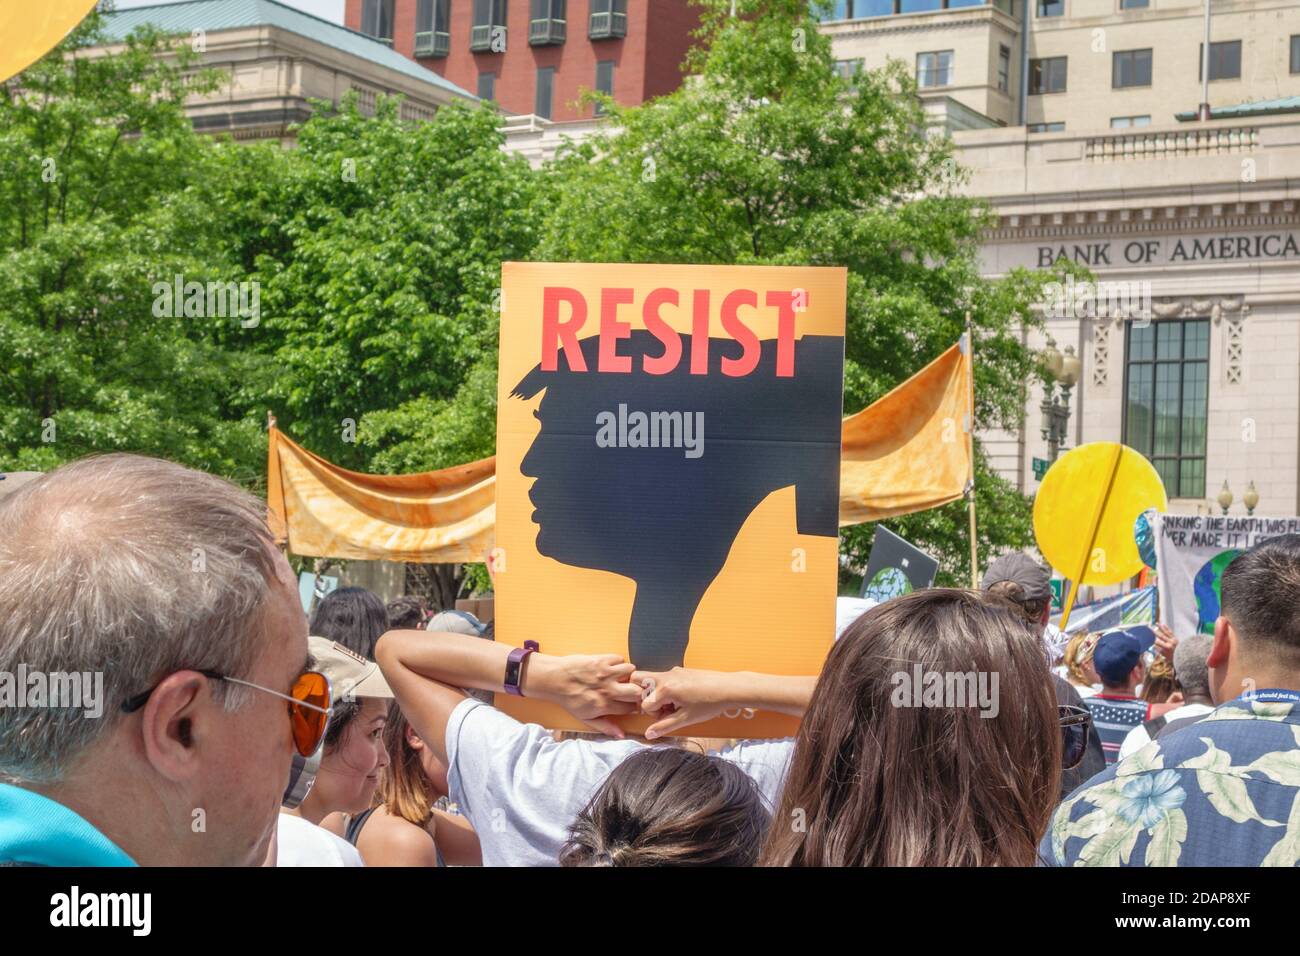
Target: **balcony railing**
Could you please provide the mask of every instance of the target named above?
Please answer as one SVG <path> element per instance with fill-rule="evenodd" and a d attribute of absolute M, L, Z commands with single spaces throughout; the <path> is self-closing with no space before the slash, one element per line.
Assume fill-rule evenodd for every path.
<path fill-rule="evenodd" d="M 1251 127 L 1231 127 L 1225 128 L 1140 132 L 1090 137 L 1085 143 L 1085 159 L 1094 162 L 1159 159 L 1199 155 L 1237 154 L 1254 152 L 1259 146 L 1259 129 Z"/>
<path fill-rule="evenodd" d="M 549 18 L 531 19 L 529 34 L 529 44 L 533 46 L 543 46 L 564 44 L 566 37 L 566 21 L 562 19 Z"/>
<path fill-rule="evenodd" d="M 423 32 L 415 34 L 415 56 L 420 57 L 445 57 L 449 55 L 450 43 L 450 35 L 446 32 Z"/>
<path fill-rule="evenodd" d="M 497 52 L 504 51 L 506 43 L 507 29 L 504 25 L 489 25 L 476 25 L 472 27 L 470 47 L 471 51 L 477 52 L 492 51 L 494 38 L 500 36 L 500 47 Z"/>
<path fill-rule="evenodd" d="M 622 38 L 626 36 L 627 28 L 627 13 L 613 12 L 591 13 L 589 24 L 589 39 L 596 40 L 603 39 Z"/>

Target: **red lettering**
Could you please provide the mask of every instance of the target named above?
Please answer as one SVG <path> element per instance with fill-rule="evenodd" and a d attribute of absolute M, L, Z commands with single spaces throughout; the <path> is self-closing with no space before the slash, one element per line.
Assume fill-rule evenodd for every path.
<path fill-rule="evenodd" d="M 681 337 L 660 317 L 659 310 L 665 304 L 670 304 L 676 307 L 679 303 L 679 295 L 675 289 L 660 288 L 652 291 L 647 297 L 643 306 L 643 320 L 646 327 L 664 346 L 664 353 L 656 358 L 644 358 L 644 369 L 647 373 L 657 375 L 666 374 L 674 370 L 680 360 L 682 349 Z"/>
<path fill-rule="evenodd" d="M 744 304 L 757 309 L 758 299 L 756 291 L 742 289 L 734 291 L 727 295 L 722 304 L 721 314 L 723 330 L 744 347 L 739 359 L 722 358 L 721 363 L 722 374 L 732 377 L 742 377 L 752 372 L 757 365 L 761 354 L 761 348 L 757 335 L 738 317 L 738 308 Z"/>
<path fill-rule="evenodd" d="M 617 318 L 618 305 L 631 303 L 635 297 L 632 288 L 606 288 L 601 291 L 601 315 L 600 322 L 598 371 L 605 372 L 630 373 L 633 363 L 629 356 L 619 356 L 616 351 L 618 340 L 630 337 L 631 327 L 629 322 L 620 322 Z"/>
<path fill-rule="evenodd" d="M 778 333 L 777 338 L 776 377 L 794 377 L 794 348 L 795 314 L 793 302 L 794 292 L 768 291 L 765 303 L 770 307 L 774 306 L 778 308 Z"/>
<path fill-rule="evenodd" d="M 706 375 L 708 371 L 709 347 L 709 318 L 710 294 L 708 290 L 695 290 L 694 299 L 690 374 L 695 375 Z"/>
<path fill-rule="evenodd" d="M 587 305 L 583 296 L 576 289 L 561 287 L 545 287 L 544 292 L 542 327 L 542 345 L 541 370 L 550 372 L 557 371 L 559 347 L 564 349 L 570 371 L 587 372 L 585 361 L 578 345 L 577 332 L 585 323 L 587 318 Z M 559 322 L 560 302 L 568 302 L 571 308 L 571 319 L 567 322 Z"/>

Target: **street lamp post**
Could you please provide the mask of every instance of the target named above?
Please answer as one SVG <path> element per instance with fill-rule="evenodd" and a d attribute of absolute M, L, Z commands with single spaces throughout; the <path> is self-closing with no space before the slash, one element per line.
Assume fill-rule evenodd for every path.
<path fill-rule="evenodd" d="M 1081 362 L 1075 355 L 1073 347 L 1067 345 L 1063 354 L 1057 350 L 1055 342 L 1050 336 L 1047 341 L 1047 347 L 1041 354 L 1044 385 L 1044 399 L 1041 406 L 1043 416 L 1042 437 L 1048 444 L 1049 462 L 1055 461 L 1068 435 L 1067 431 L 1070 414 L 1070 392 L 1080 378 Z"/>
<path fill-rule="evenodd" d="M 1243 502 L 1246 506 L 1248 516 L 1252 516 L 1255 509 L 1258 505 L 1260 496 L 1254 485 L 1253 480 L 1251 480 L 1247 490 L 1243 496 Z"/>
<path fill-rule="evenodd" d="M 1223 486 L 1216 499 L 1222 510 L 1223 515 L 1227 515 L 1235 496 L 1229 487 L 1227 480 L 1225 479 Z"/>

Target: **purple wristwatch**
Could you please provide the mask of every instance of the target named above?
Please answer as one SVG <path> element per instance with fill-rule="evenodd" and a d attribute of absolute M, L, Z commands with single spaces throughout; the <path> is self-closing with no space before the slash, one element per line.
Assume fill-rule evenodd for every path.
<path fill-rule="evenodd" d="M 507 693 L 516 696 L 524 697 L 520 685 L 520 680 L 522 673 L 524 661 L 528 655 L 541 649 L 536 641 L 529 640 L 525 642 L 523 648 L 515 648 L 510 651 L 506 665 L 504 683 L 504 688 Z"/>

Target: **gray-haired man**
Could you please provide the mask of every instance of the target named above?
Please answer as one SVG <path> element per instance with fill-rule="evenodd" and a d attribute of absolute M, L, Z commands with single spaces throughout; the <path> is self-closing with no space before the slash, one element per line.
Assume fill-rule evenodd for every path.
<path fill-rule="evenodd" d="M 291 569 L 268 535 L 264 504 L 225 481 L 160 460 L 112 454 L 67 464 L 0 499 L 0 706 L 0 860 L 7 864 L 92 865 L 258 864 L 266 857 L 295 745 L 288 700 L 307 662 L 307 632 Z"/>

